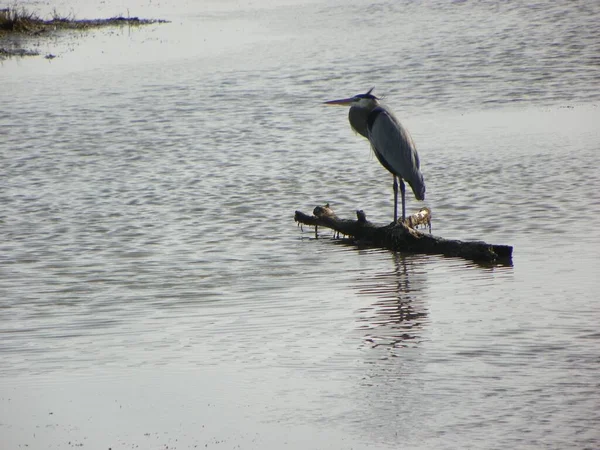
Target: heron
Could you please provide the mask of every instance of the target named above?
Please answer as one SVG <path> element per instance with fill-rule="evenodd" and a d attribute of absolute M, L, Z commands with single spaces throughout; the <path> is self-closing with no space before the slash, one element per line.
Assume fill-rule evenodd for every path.
<path fill-rule="evenodd" d="M 398 219 L 398 185 L 400 189 L 402 204 L 402 223 L 405 221 L 405 181 L 409 184 L 417 200 L 424 200 L 426 189 L 423 176 L 420 170 L 420 163 L 416 147 L 409 133 L 394 115 L 390 109 L 380 103 L 378 98 L 371 94 L 374 88 L 371 88 L 367 93 L 348 98 L 323 102 L 327 105 L 350 105 L 349 120 L 352 129 L 368 139 L 378 160 L 393 176 L 394 206 L 394 224 Z"/>

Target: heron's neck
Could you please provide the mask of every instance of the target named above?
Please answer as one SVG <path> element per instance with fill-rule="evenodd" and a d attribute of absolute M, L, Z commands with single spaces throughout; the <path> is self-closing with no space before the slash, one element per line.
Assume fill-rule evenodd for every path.
<path fill-rule="evenodd" d="M 351 126 L 354 131 L 360 134 L 365 137 L 367 137 L 368 131 L 368 116 L 372 110 L 377 106 L 372 104 L 371 107 L 352 106 L 349 111 L 349 121 Z"/>

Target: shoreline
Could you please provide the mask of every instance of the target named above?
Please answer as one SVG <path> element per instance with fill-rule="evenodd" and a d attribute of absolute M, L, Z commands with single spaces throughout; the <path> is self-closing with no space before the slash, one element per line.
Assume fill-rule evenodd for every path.
<path fill-rule="evenodd" d="M 138 26 L 149 25 L 170 22 L 163 19 L 142 19 L 138 17 L 127 17 L 119 16 L 103 19 L 76 19 L 72 17 L 62 17 L 55 14 L 51 19 L 46 20 L 37 15 L 21 7 L 0 9 L 0 60 L 13 57 L 41 56 L 40 52 L 26 48 L 26 38 L 45 37 L 51 37 L 56 33 L 62 31 L 99 29 L 107 27 Z M 56 55 L 48 54 L 44 57 L 51 60 Z"/>

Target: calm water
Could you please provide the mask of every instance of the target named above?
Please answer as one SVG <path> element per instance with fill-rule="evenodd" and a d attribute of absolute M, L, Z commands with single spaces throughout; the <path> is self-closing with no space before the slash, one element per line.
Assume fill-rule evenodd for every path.
<path fill-rule="evenodd" d="M 58 59 L 13 59 L 0 64 L 0 377 L 0 443 L 2 448 L 250 448 L 263 449 L 598 448 L 600 444 L 600 280 L 600 3 L 513 2 L 509 5 L 481 2 L 190 2 L 173 0 L 164 2 L 59 2 L 56 9 L 82 18 L 119 15 L 168 18 L 173 23 L 139 29 L 109 30 L 29 42 Z M 358 248 L 295 226 L 292 213 L 327 202 L 343 217 L 363 208 L 372 221 L 387 223 L 392 213 L 391 178 L 370 153 L 367 142 L 351 133 L 344 108 L 324 108 L 320 102 L 365 91 L 374 86 L 410 130 L 420 151 L 435 234 L 449 238 L 482 240 L 515 246 L 513 267 L 483 267 L 462 260 Z M 408 210 L 422 206 L 411 197 Z"/>

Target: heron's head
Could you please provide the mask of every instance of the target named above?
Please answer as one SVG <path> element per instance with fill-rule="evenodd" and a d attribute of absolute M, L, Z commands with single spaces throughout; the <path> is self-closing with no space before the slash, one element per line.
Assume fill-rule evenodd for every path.
<path fill-rule="evenodd" d="M 371 94 L 374 88 L 371 88 L 367 93 L 363 94 L 359 94 L 349 98 L 335 100 L 324 102 L 324 104 L 329 105 L 355 106 L 370 109 L 372 109 L 378 105 L 378 98 Z"/>

